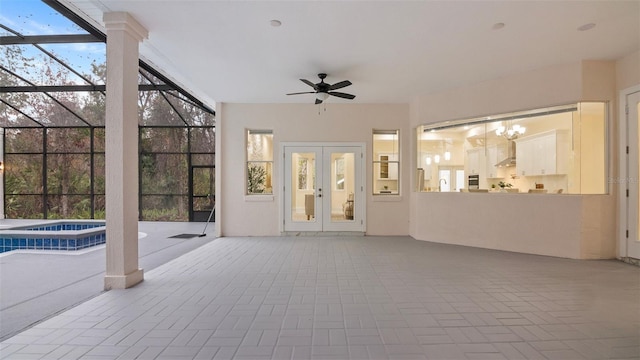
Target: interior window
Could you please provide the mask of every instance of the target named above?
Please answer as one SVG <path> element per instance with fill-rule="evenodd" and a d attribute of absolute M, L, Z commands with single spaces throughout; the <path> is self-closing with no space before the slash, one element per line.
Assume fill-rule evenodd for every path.
<path fill-rule="evenodd" d="M 516 193 L 581 194 L 603 194 L 607 192 L 606 131 L 607 104 L 602 102 L 586 102 L 562 106 L 426 125 L 417 128 L 417 190 L 423 192 L 445 191 L 456 192 L 466 191 Z"/>
<path fill-rule="evenodd" d="M 246 172 L 247 186 L 246 194 L 250 195 L 273 194 L 272 181 L 273 155 L 273 134 L 272 130 L 247 130 L 247 161 Z M 306 185 L 306 177 L 304 180 Z"/>
<path fill-rule="evenodd" d="M 400 172 L 399 145 L 399 130 L 373 130 L 373 182 L 373 195 L 399 195 L 399 176 Z"/>

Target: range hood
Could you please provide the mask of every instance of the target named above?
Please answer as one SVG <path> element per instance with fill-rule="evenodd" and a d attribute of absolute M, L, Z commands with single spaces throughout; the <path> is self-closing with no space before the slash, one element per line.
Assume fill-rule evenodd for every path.
<path fill-rule="evenodd" d="M 494 165 L 497 167 L 508 167 L 515 166 L 516 164 L 516 145 L 515 141 L 512 140 L 508 140 L 507 145 L 507 149 L 508 153 L 506 158 Z"/>

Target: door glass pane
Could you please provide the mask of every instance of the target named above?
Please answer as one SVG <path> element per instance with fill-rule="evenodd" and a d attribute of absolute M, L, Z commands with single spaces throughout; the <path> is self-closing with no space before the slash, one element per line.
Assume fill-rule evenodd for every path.
<path fill-rule="evenodd" d="M 355 202 L 354 196 L 355 178 L 354 153 L 331 153 L 331 196 L 330 200 L 331 208 L 331 222 L 352 222 L 354 219 L 354 206 Z"/>
<path fill-rule="evenodd" d="M 290 187 L 291 195 L 291 220 L 295 222 L 316 222 L 315 212 L 317 199 L 315 191 L 316 187 L 316 158 L 315 153 L 297 153 L 293 152 L 291 158 L 292 164 L 292 186 Z"/>

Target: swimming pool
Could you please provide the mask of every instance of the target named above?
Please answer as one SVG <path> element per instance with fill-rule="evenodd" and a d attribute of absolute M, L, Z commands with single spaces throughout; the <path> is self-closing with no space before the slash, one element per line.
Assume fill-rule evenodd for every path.
<path fill-rule="evenodd" d="M 6 229 L 0 231 L 0 253 L 15 250 L 62 250 L 71 251 L 78 250 L 97 245 L 106 243 L 106 225 L 104 221 L 96 220 L 61 220 L 63 221 L 49 222 L 24 226 L 16 226 Z"/>

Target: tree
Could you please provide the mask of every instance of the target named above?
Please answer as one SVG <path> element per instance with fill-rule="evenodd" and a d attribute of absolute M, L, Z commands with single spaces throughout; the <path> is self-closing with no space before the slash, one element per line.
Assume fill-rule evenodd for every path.
<path fill-rule="evenodd" d="M 42 218 L 46 213 L 48 217 L 83 218 L 104 216 L 105 170 L 105 94 L 97 91 L 83 92 L 53 92 L 49 94 L 34 92 L 1 94 L 5 100 L 20 111 L 0 102 L 0 127 L 5 127 L 5 186 L 7 216 L 17 218 Z M 186 220 L 188 212 L 189 146 L 188 131 L 178 113 L 182 115 L 189 125 L 213 126 L 212 116 L 187 101 L 176 92 L 140 91 L 139 96 L 139 124 L 170 126 L 140 128 L 141 145 L 140 162 L 142 205 L 143 210 L 158 211 L 161 215 L 152 215 L 146 219 Z M 51 58 L 42 54 L 32 57 L 26 56 L 25 46 L 2 45 L 3 64 L 9 71 L 0 71 L 0 82 L 9 86 L 30 85 L 9 72 L 14 72 L 38 85 L 72 85 L 80 78 Z M 191 147 L 204 154 L 192 157 L 196 164 L 213 165 L 215 130 L 211 127 L 199 129 L 191 139 Z M 90 74 L 82 74 L 92 84 L 104 84 L 106 79 L 106 64 L 93 62 Z M 162 82 L 147 74 L 155 84 Z M 141 83 L 150 83 L 146 78 L 141 77 Z M 160 195 L 146 197 L 145 193 Z M 209 175 L 213 179 L 213 169 Z M 95 206 L 91 210 L 92 199 Z M 29 116 L 21 115 L 20 110 Z"/>

